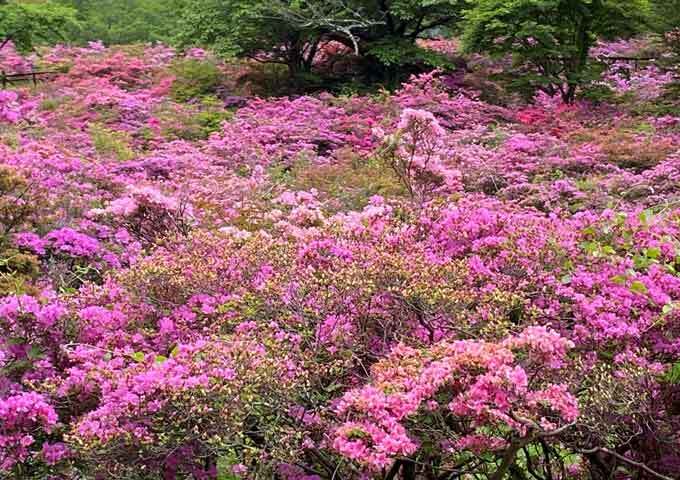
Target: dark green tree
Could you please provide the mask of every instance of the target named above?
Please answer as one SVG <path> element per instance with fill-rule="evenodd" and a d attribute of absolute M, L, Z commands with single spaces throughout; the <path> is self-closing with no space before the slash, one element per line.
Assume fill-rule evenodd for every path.
<path fill-rule="evenodd" d="M 163 41 L 168 42 L 176 32 L 176 25 L 177 13 L 181 8 L 182 4 L 173 0 L 58 0 L 64 5 L 74 8 L 77 12 L 77 17 L 82 28 L 70 31 L 70 40 L 80 43 L 95 40 L 100 40 L 108 44 L 126 44 L 156 41 Z"/>
<path fill-rule="evenodd" d="M 475 8 L 466 14 L 467 25 L 464 40 L 467 51 L 481 51 L 499 55 L 512 55 L 516 66 L 521 68 L 521 80 L 552 95 L 559 93 L 565 102 L 571 103 L 575 100 L 577 89 L 597 76 L 597 69 L 589 57 L 590 50 L 598 38 L 610 38 L 634 33 L 646 25 L 650 14 L 649 0 L 479 0 Z"/>
<path fill-rule="evenodd" d="M 652 0 L 652 5 L 655 23 L 656 27 L 662 32 L 680 28 L 680 0 Z"/>
<path fill-rule="evenodd" d="M 348 46 L 359 56 L 372 60 L 375 65 L 395 68 L 414 61 L 434 61 L 436 55 L 423 51 L 416 46 L 416 40 L 433 29 L 456 26 L 462 18 L 464 10 L 471 0 L 199 0 L 190 3 L 185 11 L 180 37 L 182 43 L 207 45 L 226 53 L 286 64 L 292 74 L 309 70 L 320 43 L 327 40 L 336 40 Z"/>
<path fill-rule="evenodd" d="M 375 19 L 376 23 L 371 28 L 363 29 L 357 32 L 362 57 L 372 73 L 377 74 L 378 79 L 383 78 L 394 84 L 407 75 L 422 68 L 443 67 L 453 67 L 449 59 L 442 55 L 419 47 L 416 43 L 418 39 L 443 30 L 453 33 L 457 33 L 465 11 L 476 2 L 469 0 L 386 0 L 373 1 L 356 0 L 353 4 L 361 7 L 369 17 Z"/>
<path fill-rule="evenodd" d="M 67 36 L 69 29 L 76 24 L 75 11 L 69 8 L 51 1 L 23 2 L 14 0 L 0 0 L 0 49 L 12 41 L 19 50 L 25 51 L 30 50 L 37 44 L 64 40 Z"/>
<path fill-rule="evenodd" d="M 315 26 L 304 23 L 299 16 L 300 10 L 296 2 L 280 1 L 242 0 L 198 0 L 189 4 L 185 10 L 178 38 L 180 44 L 184 46 L 196 45 L 209 46 L 219 53 L 225 55 L 252 58 L 263 62 L 285 64 L 293 75 L 309 70 L 321 37 Z"/>

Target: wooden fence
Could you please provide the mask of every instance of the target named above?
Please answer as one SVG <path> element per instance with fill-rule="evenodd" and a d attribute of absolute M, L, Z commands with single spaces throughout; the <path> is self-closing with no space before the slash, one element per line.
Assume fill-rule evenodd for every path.
<path fill-rule="evenodd" d="M 620 63 L 624 63 L 632 65 L 635 71 L 640 70 L 644 66 L 654 65 L 663 69 L 668 69 L 666 65 L 662 65 L 662 63 L 658 57 L 637 57 L 615 56 L 603 56 L 598 58 L 599 61 L 609 64 Z"/>
<path fill-rule="evenodd" d="M 0 71 L 0 83 L 3 89 L 7 88 L 8 85 L 14 83 L 27 82 L 31 82 L 35 85 L 37 85 L 39 81 L 47 80 L 50 76 L 58 74 L 62 72 L 52 71 L 35 71 L 23 73 L 17 73 L 9 74 L 4 71 Z"/>

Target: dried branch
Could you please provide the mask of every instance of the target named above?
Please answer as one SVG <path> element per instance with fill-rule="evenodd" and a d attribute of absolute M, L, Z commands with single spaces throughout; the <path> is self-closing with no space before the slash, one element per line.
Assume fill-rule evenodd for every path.
<path fill-rule="evenodd" d="M 660 473 L 643 463 L 635 461 L 610 449 L 602 447 L 595 447 L 595 448 L 584 450 L 579 450 L 578 453 L 585 454 L 592 454 L 600 452 L 610 455 L 627 464 L 640 469 L 660 480 L 675 480 L 671 477 Z"/>

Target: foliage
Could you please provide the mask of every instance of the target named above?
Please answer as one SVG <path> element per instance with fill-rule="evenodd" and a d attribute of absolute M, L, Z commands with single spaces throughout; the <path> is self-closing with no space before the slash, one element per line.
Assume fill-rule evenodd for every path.
<path fill-rule="evenodd" d="M 655 22 L 661 32 L 665 32 L 673 29 L 680 25 L 680 1 L 676 0 L 651 0 Z"/>
<path fill-rule="evenodd" d="M 70 29 L 68 33 L 68 40 L 83 44 L 93 40 L 97 40 L 110 44 L 127 44 L 140 42 L 161 41 L 169 41 L 175 33 L 177 17 L 175 12 L 181 7 L 181 2 L 170 0 L 57 0 L 62 4 L 75 10 L 80 27 Z"/>
<path fill-rule="evenodd" d="M 274 9 L 280 4 L 298 11 L 297 2 L 283 2 L 227 0 L 201 0 L 189 4 L 185 10 L 179 37 L 182 44 L 210 46 L 219 53 L 230 55 L 239 55 L 267 62 L 280 63 L 288 66 L 292 74 L 302 71 L 309 71 L 318 45 L 319 33 L 308 27 L 296 27 L 279 17 Z"/>
<path fill-rule="evenodd" d="M 222 73 L 216 64 L 209 60 L 197 59 L 186 59 L 176 62 L 172 69 L 175 76 L 171 91 L 173 98 L 180 102 L 195 99 L 207 95 L 214 94 L 222 82 Z"/>
<path fill-rule="evenodd" d="M 203 0 L 192 3 L 186 10 L 180 36 L 184 44 L 210 45 L 220 52 L 255 58 L 260 61 L 286 64 L 293 75 L 310 71 L 330 41 L 346 45 L 347 51 L 381 64 L 394 71 L 396 66 L 425 64 L 431 66 L 443 63 L 442 58 L 417 46 L 414 41 L 430 30 L 443 26 L 453 26 L 461 17 L 462 10 L 467 4 L 466 0 L 408 1 L 385 2 L 357 0 L 310 1 L 304 2 L 294 1 L 282 2 L 267 0 L 250 1 L 232 0 Z"/>
<path fill-rule="evenodd" d="M 178 51 L 159 45 L 113 48 L 97 44 L 45 48 L 41 60 L 47 67 L 70 65 L 69 74 L 35 86 L 0 93 L 0 477 L 34 480 L 83 478 L 141 480 L 280 478 L 284 480 L 432 480 L 462 475 L 481 480 L 516 478 L 550 479 L 673 478 L 679 470 L 678 356 L 680 349 L 680 117 L 665 112 L 675 80 L 659 67 L 614 65 L 597 84 L 612 95 L 570 104 L 541 92 L 529 103 L 518 100 L 506 107 L 488 104 L 461 77 L 437 71 L 415 76 L 394 92 L 341 96 L 325 93 L 287 98 L 203 96 L 186 103 L 173 97 L 178 65 L 210 58 L 203 50 Z M 593 56 L 649 49 L 649 38 L 597 44 Z M 246 63 L 217 65 L 225 83 L 250 72 Z M 478 56 L 489 72 L 503 68 L 504 62 Z M 449 43 L 434 42 L 443 51 L 454 51 Z"/>
<path fill-rule="evenodd" d="M 470 51 L 486 51 L 498 55 L 512 54 L 514 64 L 525 68 L 521 74 L 527 82 L 551 95 L 559 92 L 565 102 L 574 102 L 577 87 L 598 77 L 598 71 L 589 60 L 589 53 L 596 40 L 634 32 L 645 20 L 649 11 L 649 3 L 645 0 L 612 1 L 608 0 L 511 0 L 483 0 L 473 9 L 468 12 L 465 39 L 466 48 Z"/>
<path fill-rule="evenodd" d="M 36 44 L 52 42 L 63 40 L 66 36 L 68 28 L 76 25 L 75 11 L 51 1 L 27 2 L 16 0 L 3 0 L 0 4 L 0 50 L 11 41 L 19 49 L 24 51 L 32 49 Z"/>

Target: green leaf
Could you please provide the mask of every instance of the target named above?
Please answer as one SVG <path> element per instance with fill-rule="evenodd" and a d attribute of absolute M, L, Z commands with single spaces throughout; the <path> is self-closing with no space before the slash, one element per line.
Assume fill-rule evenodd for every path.
<path fill-rule="evenodd" d="M 145 354 L 142 352 L 134 352 L 131 356 L 132 359 L 139 363 L 143 362 L 145 359 Z"/>
<path fill-rule="evenodd" d="M 165 356 L 161 355 L 157 355 L 155 358 L 155 362 L 158 363 L 163 363 L 169 359 Z"/>
<path fill-rule="evenodd" d="M 598 250 L 599 244 L 598 242 L 582 242 L 581 247 L 585 252 L 589 254 L 593 254 Z"/>
<path fill-rule="evenodd" d="M 672 384 L 676 384 L 680 383 L 680 363 L 675 363 L 677 364 L 672 365 L 670 369 L 668 371 L 665 376 L 666 381 Z"/>
<path fill-rule="evenodd" d="M 630 289 L 632 292 L 644 295 L 648 292 L 648 290 L 644 283 L 640 281 L 635 281 L 631 284 Z"/>
<path fill-rule="evenodd" d="M 623 275 L 616 275 L 610 279 L 612 282 L 618 285 L 625 285 L 627 281 L 627 277 Z"/>
<path fill-rule="evenodd" d="M 31 345 L 27 353 L 28 358 L 31 360 L 35 360 L 40 359 L 43 355 L 43 353 L 39 346 L 35 345 Z"/>
<path fill-rule="evenodd" d="M 656 247 L 652 247 L 644 250 L 646 257 L 655 260 L 659 259 L 661 255 L 661 251 L 660 248 Z"/>
<path fill-rule="evenodd" d="M 651 220 L 652 220 L 654 215 L 652 211 L 648 209 L 641 212 L 638 217 L 640 222 L 644 225 L 648 225 Z"/>

